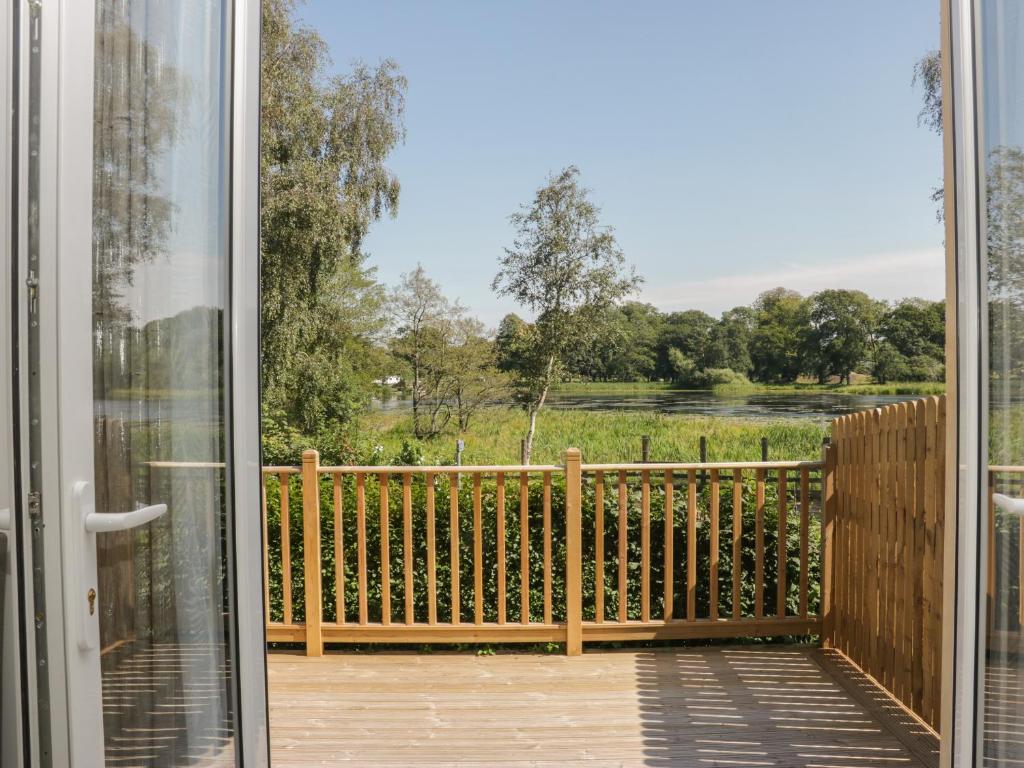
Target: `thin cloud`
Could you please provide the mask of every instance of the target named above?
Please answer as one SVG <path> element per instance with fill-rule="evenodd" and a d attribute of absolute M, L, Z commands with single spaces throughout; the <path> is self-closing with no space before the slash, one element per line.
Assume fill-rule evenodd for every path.
<path fill-rule="evenodd" d="M 663 281 L 659 284 L 646 283 L 640 299 L 653 304 L 663 311 L 697 309 L 716 315 L 732 307 L 751 304 L 761 292 L 781 286 L 805 294 L 831 288 L 840 288 L 863 291 L 874 298 L 892 300 L 910 297 L 942 299 L 945 291 L 944 254 L 940 248 L 874 254 L 837 261 L 809 264 L 786 264 L 770 271 L 751 272 L 727 271 L 719 277 L 700 280 Z"/>

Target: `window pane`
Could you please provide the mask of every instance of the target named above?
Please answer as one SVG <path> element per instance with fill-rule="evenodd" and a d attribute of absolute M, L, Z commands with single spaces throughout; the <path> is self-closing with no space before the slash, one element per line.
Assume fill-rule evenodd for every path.
<path fill-rule="evenodd" d="M 98 537 L 105 739 L 108 765 L 164 766 L 234 764 L 230 670 L 227 511 L 230 507 L 224 473 L 226 425 L 224 312 L 227 308 L 228 252 L 227 145 L 229 3 L 203 0 L 97 0 L 94 147 L 93 302 L 96 483 L 98 512 L 123 512 L 146 504 L 167 503 L 168 514 L 139 530 Z"/>

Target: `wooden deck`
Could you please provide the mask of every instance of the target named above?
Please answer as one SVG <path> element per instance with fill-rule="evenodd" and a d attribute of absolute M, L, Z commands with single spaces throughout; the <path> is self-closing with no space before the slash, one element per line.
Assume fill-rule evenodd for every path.
<path fill-rule="evenodd" d="M 317 765 L 403 766 L 429 765 L 526 766 L 550 767 L 583 764 L 597 766 L 775 766 L 814 768 L 926 767 L 938 762 L 935 737 L 863 676 L 854 674 L 841 658 L 808 646 L 776 646 L 595 652 L 576 657 L 530 654 L 479 656 L 465 654 L 329 654 L 319 659 L 273 652 L 268 659 L 272 754 L 275 768 L 304 768 Z"/>

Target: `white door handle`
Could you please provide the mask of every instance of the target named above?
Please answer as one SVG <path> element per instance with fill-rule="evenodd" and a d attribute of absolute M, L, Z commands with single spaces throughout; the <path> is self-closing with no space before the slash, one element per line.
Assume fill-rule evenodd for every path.
<path fill-rule="evenodd" d="M 162 516 L 167 510 L 167 504 L 157 504 L 143 507 L 131 512 L 121 513 L 102 513 L 90 512 L 85 515 L 84 523 L 86 531 L 90 533 L 104 533 L 128 530 L 148 523 Z"/>
<path fill-rule="evenodd" d="M 158 518 L 167 512 L 167 504 L 156 504 L 127 513 L 96 513 L 93 484 L 84 480 L 72 484 L 70 501 L 74 519 L 80 521 L 81 528 L 71 536 L 72 544 L 67 553 L 71 560 L 69 572 L 76 574 L 79 581 L 75 588 L 81 592 L 72 596 L 71 604 L 78 633 L 78 646 L 82 651 L 94 650 L 99 644 L 99 621 L 97 601 L 98 577 L 96 547 L 96 534 L 128 530 L 145 524 Z"/>
<path fill-rule="evenodd" d="M 11 522 L 12 522 L 10 509 L 4 508 L 0 508 L 0 531 L 7 531 L 11 530 Z"/>
<path fill-rule="evenodd" d="M 1004 513 L 1018 517 L 1024 517 L 1024 499 L 1020 498 L 1010 497 L 1003 494 L 993 493 L 993 500 L 995 505 Z"/>

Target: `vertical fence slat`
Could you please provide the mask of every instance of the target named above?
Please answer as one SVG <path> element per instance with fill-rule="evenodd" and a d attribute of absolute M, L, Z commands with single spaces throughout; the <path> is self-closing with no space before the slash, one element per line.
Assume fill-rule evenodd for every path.
<path fill-rule="evenodd" d="M 674 519 L 673 478 L 672 470 L 666 470 L 664 477 L 664 621 L 672 621 L 673 613 L 674 596 L 673 592 L 674 582 Z"/>
<path fill-rule="evenodd" d="M 302 488 L 303 540 L 303 565 L 306 648 L 306 655 L 312 657 L 323 656 L 322 620 L 323 614 L 322 589 L 321 524 L 319 455 L 316 450 L 305 450 L 302 456 L 301 482 Z"/>
<path fill-rule="evenodd" d="M 264 598 L 265 618 L 265 623 L 269 624 L 271 620 L 270 603 L 269 539 L 268 512 L 266 474 L 261 471 L 261 513 L 262 535 L 264 544 L 263 549 Z"/>
<path fill-rule="evenodd" d="M 687 585 L 687 620 L 692 621 L 696 618 L 697 555 L 697 477 L 695 469 L 689 469 L 687 480 L 687 541 L 686 545 L 687 557 L 687 567 L 686 571 Z"/>
<path fill-rule="evenodd" d="M 787 516 L 788 508 L 787 469 L 779 469 L 777 478 L 778 508 L 777 561 L 777 568 L 776 614 L 781 618 L 785 618 L 786 614 L 787 580 L 788 549 L 787 544 L 788 520 Z"/>
<path fill-rule="evenodd" d="M 525 625 L 530 623 L 529 555 L 529 478 L 527 472 L 520 472 L 520 479 L 519 494 L 520 511 L 520 622 Z"/>
<path fill-rule="evenodd" d="M 505 509 L 505 476 L 503 472 L 498 472 L 496 476 L 496 503 L 497 593 L 497 620 L 499 624 L 506 624 L 506 532 Z"/>
<path fill-rule="evenodd" d="M 765 501 L 765 470 L 758 468 L 756 472 L 756 509 L 755 532 L 755 618 L 759 619 L 763 618 L 764 576 L 764 523 Z"/>
<path fill-rule="evenodd" d="M 389 496 L 389 473 L 378 473 L 379 493 L 380 556 L 381 584 L 381 599 L 382 623 L 386 625 L 391 623 L 390 559 Z"/>
<path fill-rule="evenodd" d="M 566 653 L 571 656 L 580 655 L 582 651 L 582 526 L 581 494 L 582 488 L 581 455 L 579 449 L 568 449 L 564 456 L 565 478 L 565 543 L 566 561 L 565 582 L 566 618 Z"/>
<path fill-rule="evenodd" d="M 552 479 L 551 472 L 544 472 L 543 477 L 543 603 L 544 623 L 552 624 L 552 523 L 551 514 L 552 492 Z"/>
<path fill-rule="evenodd" d="M 709 616 L 712 621 L 719 619 L 719 572 L 720 536 L 720 492 L 719 469 L 712 469 L 710 473 L 711 490 L 710 507 L 710 546 L 709 569 Z"/>
<path fill-rule="evenodd" d="M 483 558 L 482 535 L 482 492 L 481 485 L 482 481 L 481 474 L 478 472 L 473 475 L 473 555 L 474 579 L 474 623 L 478 625 L 483 624 Z"/>
<path fill-rule="evenodd" d="M 618 524 L 617 528 L 618 540 L 618 622 L 627 622 L 627 597 L 628 519 L 627 474 L 621 470 L 618 474 Z"/>
<path fill-rule="evenodd" d="M 641 608 L 641 622 L 650 622 L 650 472 L 645 470 L 641 472 Z"/>
<path fill-rule="evenodd" d="M 333 479 L 334 541 L 335 567 L 335 598 L 336 620 L 338 624 L 345 624 L 345 591 L 344 558 L 343 513 L 343 491 L 342 478 L 341 474 L 334 474 Z"/>
<path fill-rule="evenodd" d="M 437 596 L 436 573 L 436 515 L 435 478 L 433 473 L 427 473 L 425 478 L 426 530 L 427 584 L 428 602 L 428 624 L 433 625 L 437 624 Z"/>
<path fill-rule="evenodd" d="M 365 475 L 357 472 L 356 479 L 357 546 L 358 588 L 358 599 L 359 625 L 366 625 L 368 621 L 368 591 L 366 519 L 365 486 Z"/>
<path fill-rule="evenodd" d="M 449 475 L 450 492 L 449 496 L 450 528 L 450 577 L 451 624 L 461 624 L 460 597 L 460 546 L 459 523 L 459 497 L 458 482 L 455 475 Z"/>
<path fill-rule="evenodd" d="M 806 618 L 808 614 L 808 604 L 809 544 L 809 518 L 810 492 L 809 471 L 807 467 L 802 467 L 800 473 L 800 552 L 799 613 L 802 618 Z M 822 481 L 823 486 L 825 481 L 823 476 Z"/>
<path fill-rule="evenodd" d="M 599 623 L 604 622 L 604 594 L 605 590 L 604 559 L 604 477 L 603 471 L 596 471 L 594 485 L 595 495 L 595 621 Z"/>
<path fill-rule="evenodd" d="M 403 543 L 405 623 L 411 626 L 414 622 L 414 602 L 413 569 L 414 564 L 413 551 L 412 506 L 411 483 L 412 477 L 410 472 L 403 472 L 402 480 L 403 486 Z"/>
<path fill-rule="evenodd" d="M 732 524 L 732 618 L 739 620 L 742 614 L 741 600 L 742 548 L 742 470 L 736 468 L 733 473 L 733 501 Z"/>
<path fill-rule="evenodd" d="M 280 473 L 279 478 L 280 514 L 280 530 L 282 569 L 283 613 L 284 624 L 289 625 L 293 624 L 291 559 L 290 546 L 289 476 L 285 473 Z"/>

